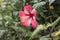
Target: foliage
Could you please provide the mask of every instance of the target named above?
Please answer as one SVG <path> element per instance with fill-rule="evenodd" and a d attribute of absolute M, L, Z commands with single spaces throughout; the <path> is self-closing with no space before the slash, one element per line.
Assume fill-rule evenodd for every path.
<path fill-rule="evenodd" d="M 60 33 L 60 0 L 0 0 L 0 40 L 60 40 L 60 35 L 59 37 Z M 27 28 L 21 25 L 21 24 L 19 16 L 19 11 L 24 10 L 24 6 L 26 6 L 27 5 L 32 5 L 33 8 L 37 10 L 37 17 L 36 18 L 39 24 L 37 28 L 35 29 L 34 29 L 30 26 L 31 27 Z"/>

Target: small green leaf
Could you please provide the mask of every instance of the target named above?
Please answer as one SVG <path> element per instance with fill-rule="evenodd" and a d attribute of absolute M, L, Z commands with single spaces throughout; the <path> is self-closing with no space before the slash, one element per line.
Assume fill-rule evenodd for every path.
<path fill-rule="evenodd" d="M 46 4 L 46 2 L 42 1 L 42 2 L 34 4 L 33 7 L 34 8 L 40 7 Z"/>
<path fill-rule="evenodd" d="M 38 3 L 38 0 L 33 0 L 32 2 L 34 3 Z"/>

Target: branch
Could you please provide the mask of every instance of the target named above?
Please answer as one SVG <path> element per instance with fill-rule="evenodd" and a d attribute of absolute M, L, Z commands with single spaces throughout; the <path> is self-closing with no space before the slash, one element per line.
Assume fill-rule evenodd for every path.
<path fill-rule="evenodd" d="M 54 28 L 59 22 L 60 21 L 60 17 L 58 18 L 57 19 L 57 20 L 53 22 L 50 26 L 48 25 L 49 26 L 42 25 L 38 26 L 32 34 L 29 40 L 33 39 L 35 35 L 36 35 L 43 30 L 45 30 L 49 27 L 50 27 Z M 45 29 L 45 27 L 46 27 L 46 28 Z"/>

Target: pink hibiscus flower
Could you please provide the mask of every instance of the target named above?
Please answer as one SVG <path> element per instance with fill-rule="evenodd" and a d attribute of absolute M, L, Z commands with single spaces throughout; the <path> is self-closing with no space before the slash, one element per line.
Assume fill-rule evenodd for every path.
<path fill-rule="evenodd" d="M 19 13 L 20 21 L 21 19 L 21 24 L 24 26 L 29 27 L 30 23 L 34 29 L 38 26 L 38 24 L 36 20 L 36 10 L 34 8 L 32 11 L 32 7 L 33 6 L 29 5 L 24 7 L 24 11 L 20 11 Z"/>

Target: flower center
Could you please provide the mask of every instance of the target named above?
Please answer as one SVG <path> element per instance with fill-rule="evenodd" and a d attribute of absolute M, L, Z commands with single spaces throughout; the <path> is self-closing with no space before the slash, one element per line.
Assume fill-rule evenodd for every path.
<path fill-rule="evenodd" d="M 33 15 L 30 11 L 29 13 L 29 16 L 32 17 L 33 17 Z"/>
<path fill-rule="evenodd" d="M 26 16 L 30 16 L 28 17 L 31 18 L 33 17 L 33 14 L 29 12 L 30 13 Z"/>
<path fill-rule="evenodd" d="M 30 17 L 33 17 L 33 14 L 30 13 Z"/>

